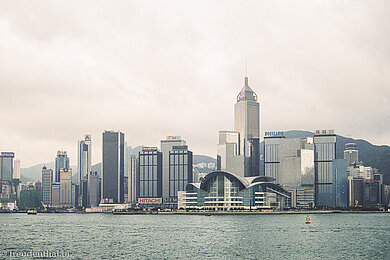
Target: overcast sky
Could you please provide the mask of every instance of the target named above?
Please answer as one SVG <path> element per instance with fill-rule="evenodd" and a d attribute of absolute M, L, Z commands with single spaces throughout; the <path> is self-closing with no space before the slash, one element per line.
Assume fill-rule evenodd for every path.
<path fill-rule="evenodd" d="M 365 139 L 376 144 L 390 144 L 390 1 L 380 1 L 146 1 L 6 1 L 0 0 L 0 151 L 14 151 L 24 167 L 54 160 L 57 150 L 66 150 L 70 155 L 72 165 L 76 163 L 76 142 L 88 133 L 93 137 L 93 164 L 101 160 L 102 131 L 107 130 L 120 130 L 125 133 L 128 145 L 159 146 L 159 140 L 168 135 L 181 135 L 195 154 L 205 154 L 215 157 L 219 130 L 233 130 L 233 106 L 245 78 L 245 58 L 248 62 L 249 84 L 259 97 L 261 105 L 261 131 L 297 129 L 307 130 L 332 129 L 341 135 Z"/>

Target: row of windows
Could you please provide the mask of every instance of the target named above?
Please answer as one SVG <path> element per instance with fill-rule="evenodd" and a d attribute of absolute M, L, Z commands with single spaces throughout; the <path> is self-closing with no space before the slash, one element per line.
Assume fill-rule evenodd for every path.
<path fill-rule="evenodd" d="M 157 180 L 157 166 L 141 166 L 140 169 L 140 180 Z"/>
<path fill-rule="evenodd" d="M 188 182 L 186 180 L 184 181 L 170 181 L 169 184 L 169 196 L 172 197 L 176 197 L 178 191 L 184 191 Z"/>
<path fill-rule="evenodd" d="M 335 143 L 319 143 L 315 144 L 315 151 L 317 156 L 316 160 L 319 161 L 333 161 L 331 160 L 335 159 L 336 153 L 335 148 Z"/>
<path fill-rule="evenodd" d="M 182 180 L 188 180 L 188 167 L 189 166 L 185 165 L 182 167 L 177 165 L 175 166 L 170 166 L 169 177 L 170 180 L 177 180 L 175 179 Z"/>
<path fill-rule="evenodd" d="M 140 166 L 150 166 L 152 165 L 157 166 L 157 155 L 155 154 L 151 155 L 140 155 L 139 162 Z"/>
<path fill-rule="evenodd" d="M 156 181 L 140 181 L 140 196 L 143 197 L 157 197 L 157 188 L 158 182 Z"/>
<path fill-rule="evenodd" d="M 175 165 L 178 164 L 188 164 L 188 154 L 179 154 L 181 155 L 175 154 L 170 154 L 169 159 L 169 161 L 170 165 L 175 164 Z"/>
<path fill-rule="evenodd" d="M 265 164 L 265 176 L 267 176 L 272 177 L 276 179 L 276 183 L 279 183 L 279 164 L 273 163 L 268 163 L 270 164 Z"/>
<path fill-rule="evenodd" d="M 265 146 L 265 162 L 278 162 L 279 160 L 279 145 L 277 144 L 270 144 Z"/>
<path fill-rule="evenodd" d="M 333 182 L 332 173 L 332 162 L 318 162 L 317 165 L 317 183 L 331 183 Z"/>

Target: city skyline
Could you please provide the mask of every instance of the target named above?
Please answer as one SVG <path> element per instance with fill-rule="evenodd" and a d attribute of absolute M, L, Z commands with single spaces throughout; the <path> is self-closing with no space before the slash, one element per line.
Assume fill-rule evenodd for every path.
<path fill-rule="evenodd" d="M 356 2 L 353 7 L 337 2 L 318 3 L 290 2 L 276 6 L 265 2 L 248 2 L 244 4 L 198 3 L 132 3 L 120 2 L 116 5 L 97 3 L 92 7 L 94 12 L 83 12 L 82 3 L 58 6 L 44 1 L 35 4 L 27 3 L 22 6 L 9 2 L 0 7 L 0 37 L 4 44 L 0 46 L 0 91 L 2 96 L 0 121 L 7 122 L 0 127 L 0 151 L 14 151 L 23 168 L 52 160 L 57 150 L 65 150 L 74 162 L 77 157 L 77 141 L 85 134 L 91 134 L 93 140 L 92 165 L 101 161 L 101 133 L 105 130 L 119 130 L 125 132 L 128 145 L 156 146 L 162 138 L 168 135 L 182 135 L 195 154 L 203 154 L 215 157 L 219 130 L 233 129 L 232 115 L 234 98 L 243 85 L 243 79 L 247 74 L 252 89 L 258 94 L 261 105 L 261 139 L 265 131 L 295 129 L 309 130 L 320 129 L 336 129 L 338 134 L 364 139 L 376 144 L 390 144 L 390 122 L 384 119 L 390 111 L 389 69 L 389 60 L 384 57 L 390 45 L 389 35 L 384 33 L 389 27 L 388 16 L 389 2 L 374 3 Z M 248 74 L 245 73 L 245 59 L 248 59 Z M 106 16 L 116 18 L 107 20 Z"/>

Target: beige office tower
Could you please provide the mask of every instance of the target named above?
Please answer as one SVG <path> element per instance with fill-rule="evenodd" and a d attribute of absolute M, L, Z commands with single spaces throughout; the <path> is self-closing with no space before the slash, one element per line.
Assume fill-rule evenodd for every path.
<path fill-rule="evenodd" d="M 245 81 L 244 86 L 237 97 L 237 102 L 234 107 L 234 131 L 239 133 L 238 151 L 238 155 L 244 155 L 243 177 L 260 176 L 260 109 L 257 96 L 249 86 L 248 81 L 248 77 L 245 77 Z"/>
<path fill-rule="evenodd" d="M 173 146 L 179 146 L 186 145 L 186 141 L 182 139 L 181 140 L 181 136 L 167 136 L 165 140 L 161 140 L 161 144 L 160 149 L 163 155 L 163 161 L 162 182 L 162 194 L 163 198 L 168 198 L 169 196 L 169 152 L 173 150 Z"/>
<path fill-rule="evenodd" d="M 136 187 L 137 179 L 138 163 L 138 159 L 136 156 L 132 155 L 133 156 L 130 156 L 128 164 L 128 202 L 133 203 L 135 203 L 137 200 L 136 193 L 137 195 Z"/>
<path fill-rule="evenodd" d="M 15 159 L 14 164 L 13 180 L 14 179 L 20 179 L 20 161 L 19 159 Z"/>
<path fill-rule="evenodd" d="M 67 169 L 61 168 L 60 171 L 60 205 L 64 207 L 71 207 L 72 205 L 72 169 Z"/>

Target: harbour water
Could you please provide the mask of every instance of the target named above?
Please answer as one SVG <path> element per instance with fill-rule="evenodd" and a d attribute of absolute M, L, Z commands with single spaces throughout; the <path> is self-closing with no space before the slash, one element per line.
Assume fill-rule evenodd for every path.
<path fill-rule="evenodd" d="M 9 254 L 17 252 L 29 252 L 56 251 L 69 252 L 73 259 L 251 259 L 390 259 L 390 214 L 377 213 L 375 214 L 319 214 L 311 215 L 311 224 L 305 224 L 305 215 L 248 215 L 226 216 L 176 215 L 121 215 L 117 216 L 109 214 L 40 214 L 36 215 L 18 214 L 0 214 L 0 258 L 9 259 Z"/>

